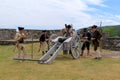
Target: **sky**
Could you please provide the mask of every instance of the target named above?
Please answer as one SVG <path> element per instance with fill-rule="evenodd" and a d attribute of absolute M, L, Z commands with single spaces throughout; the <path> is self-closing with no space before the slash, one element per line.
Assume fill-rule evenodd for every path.
<path fill-rule="evenodd" d="M 19 26 L 25 27 L 27 29 L 59 29 L 64 28 L 64 24 L 72 24 L 75 29 L 83 28 L 86 27 L 94 25 L 100 25 L 100 22 L 102 22 L 102 26 L 111 25 L 120 25 L 120 8 L 119 10 L 120 4 L 119 6 L 120 0 L 0 0 L 0 28 L 16 28 Z"/>

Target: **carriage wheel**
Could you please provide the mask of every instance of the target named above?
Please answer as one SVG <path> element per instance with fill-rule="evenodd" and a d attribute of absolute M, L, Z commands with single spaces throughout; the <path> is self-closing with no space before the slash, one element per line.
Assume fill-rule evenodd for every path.
<path fill-rule="evenodd" d="M 77 47 L 75 47 L 71 49 L 72 53 L 71 56 L 74 58 L 72 59 L 76 59 L 80 57 L 80 52 Z"/>

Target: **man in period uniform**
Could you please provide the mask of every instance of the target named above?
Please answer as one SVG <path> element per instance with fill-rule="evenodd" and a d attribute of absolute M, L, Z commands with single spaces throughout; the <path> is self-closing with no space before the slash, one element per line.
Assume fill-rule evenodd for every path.
<path fill-rule="evenodd" d="M 87 56 L 90 56 L 90 46 L 91 34 L 86 27 L 85 29 L 84 27 L 84 31 L 82 35 L 83 43 L 81 50 L 81 55 L 82 57 L 85 49 L 86 47 L 87 49 Z"/>
<path fill-rule="evenodd" d="M 95 25 L 92 26 L 92 31 L 93 31 L 91 40 L 92 40 L 94 48 L 95 56 L 96 54 L 95 59 L 101 59 L 100 51 L 98 51 L 98 47 L 100 46 L 100 41 L 102 36 L 100 32 L 97 30 L 97 26 Z"/>
<path fill-rule="evenodd" d="M 24 43 L 24 39 L 26 39 L 28 35 L 28 33 L 24 34 L 24 28 L 22 27 L 18 27 L 19 32 L 17 33 L 16 33 L 15 37 L 16 43 L 16 47 L 17 47 L 19 51 L 18 56 L 18 58 L 21 58 L 21 55 L 23 59 L 25 56 L 25 50 Z"/>

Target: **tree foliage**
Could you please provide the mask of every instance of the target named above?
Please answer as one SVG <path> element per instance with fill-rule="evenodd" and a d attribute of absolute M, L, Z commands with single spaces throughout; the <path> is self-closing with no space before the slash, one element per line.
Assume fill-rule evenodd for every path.
<path fill-rule="evenodd" d="M 120 25 L 116 25 L 118 26 L 106 26 L 102 27 L 103 31 L 104 32 L 105 32 L 109 33 L 110 37 L 120 37 Z"/>

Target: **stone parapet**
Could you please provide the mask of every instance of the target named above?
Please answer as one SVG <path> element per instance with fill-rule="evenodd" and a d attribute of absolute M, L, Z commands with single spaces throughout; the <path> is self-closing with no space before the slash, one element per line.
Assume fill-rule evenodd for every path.
<path fill-rule="evenodd" d="M 14 37 L 16 33 L 16 29 L 0 29 L 0 40 L 7 40 L 14 39 Z"/>
<path fill-rule="evenodd" d="M 103 42 L 103 47 L 104 49 L 108 49 L 118 51 L 120 51 L 120 38 L 109 38 L 111 37 L 104 39 Z"/>

